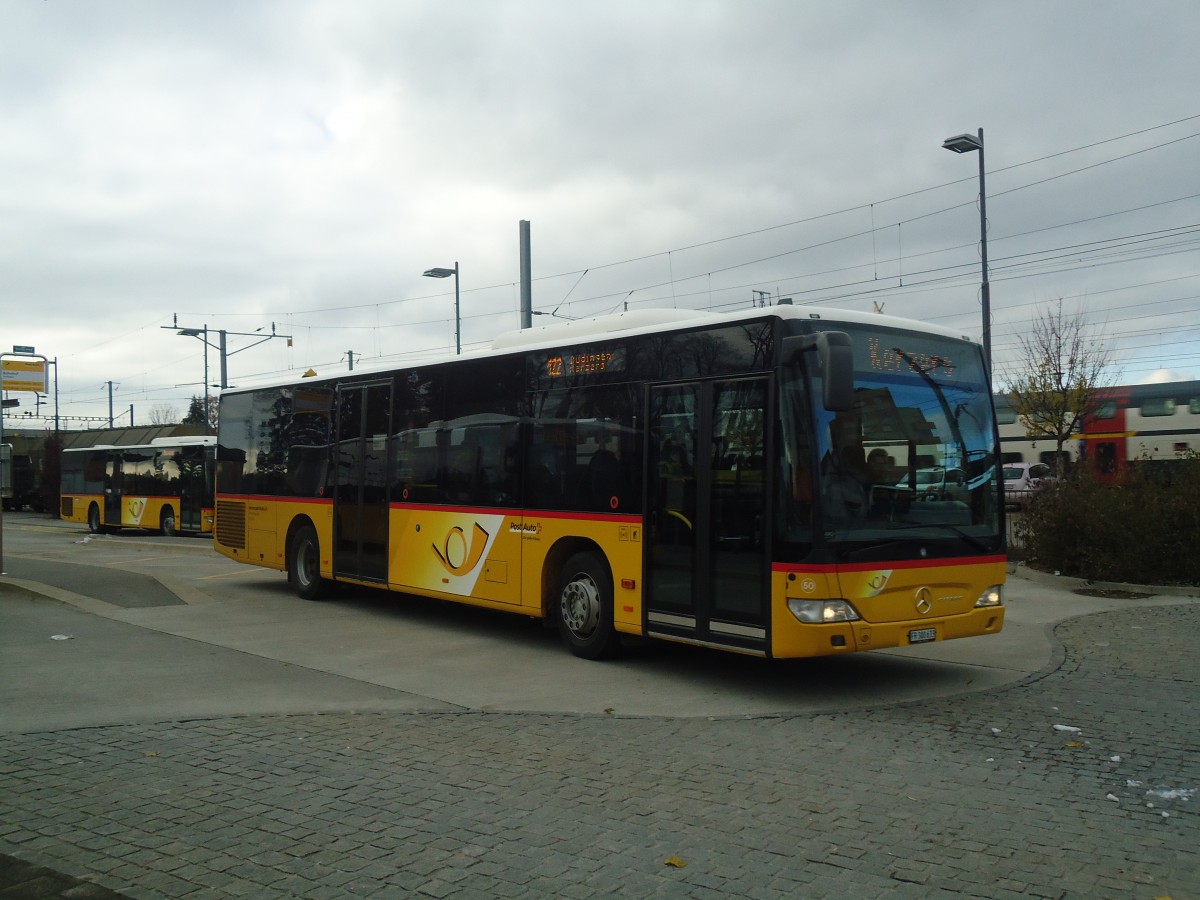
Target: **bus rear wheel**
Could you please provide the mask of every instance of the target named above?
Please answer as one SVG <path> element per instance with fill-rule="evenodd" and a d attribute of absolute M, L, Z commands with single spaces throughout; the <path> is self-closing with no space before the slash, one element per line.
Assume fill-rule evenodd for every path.
<path fill-rule="evenodd" d="M 328 583 L 320 574 L 320 553 L 319 542 L 315 529 L 311 526 L 303 526 L 296 532 L 288 549 L 288 580 L 299 597 L 308 600 L 324 599 L 328 594 Z"/>
<path fill-rule="evenodd" d="M 571 557 L 563 568 L 555 601 L 555 612 L 560 635 L 573 654 L 582 658 L 596 660 L 611 656 L 619 646 L 619 636 L 614 627 L 612 578 L 603 560 L 594 553 L 580 553 Z"/>
<path fill-rule="evenodd" d="M 176 521 L 173 511 L 168 507 L 162 511 L 160 526 L 160 531 L 163 536 L 172 537 L 176 535 Z"/>
<path fill-rule="evenodd" d="M 102 529 L 101 525 L 99 509 L 96 504 L 92 504 L 89 508 L 87 520 L 89 532 L 95 534 L 100 533 Z"/>

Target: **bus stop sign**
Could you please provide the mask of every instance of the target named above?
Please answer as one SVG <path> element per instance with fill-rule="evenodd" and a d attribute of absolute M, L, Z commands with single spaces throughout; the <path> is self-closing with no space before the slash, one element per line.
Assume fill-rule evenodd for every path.
<path fill-rule="evenodd" d="M 26 391 L 42 393 L 47 392 L 46 361 L 39 359 L 33 360 L 4 358 L 0 363 L 0 388 L 4 391 Z"/>

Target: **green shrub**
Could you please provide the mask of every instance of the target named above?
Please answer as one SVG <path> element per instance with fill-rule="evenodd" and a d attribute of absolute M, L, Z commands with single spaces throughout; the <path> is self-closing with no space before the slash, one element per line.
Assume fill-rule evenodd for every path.
<path fill-rule="evenodd" d="M 1021 513 L 1015 532 L 1029 562 L 1039 567 L 1090 580 L 1154 584 L 1200 584 L 1200 457 L 1194 456 L 1162 465 L 1138 461 L 1119 484 L 1104 483 L 1086 474 L 1043 488 Z"/>

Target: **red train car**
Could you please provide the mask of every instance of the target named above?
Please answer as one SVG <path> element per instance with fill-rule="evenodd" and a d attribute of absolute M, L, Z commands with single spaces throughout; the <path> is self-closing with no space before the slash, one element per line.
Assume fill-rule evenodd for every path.
<path fill-rule="evenodd" d="M 1119 479 L 1133 463 L 1156 470 L 1167 470 L 1174 462 L 1191 454 L 1200 454 L 1200 381 L 1181 381 L 1168 383 L 1118 386 L 1102 391 L 1098 407 L 1093 414 L 1085 418 L 1080 432 L 1073 435 L 1063 448 L 1068 468 L 1082 465 L 1103 479 Z M 1055 445 L 1053 441 L 1029 439 L 1005 395 L 997 395 L 996 404 L 1003 462 L 1039 462 L 1054 466 Z"/>

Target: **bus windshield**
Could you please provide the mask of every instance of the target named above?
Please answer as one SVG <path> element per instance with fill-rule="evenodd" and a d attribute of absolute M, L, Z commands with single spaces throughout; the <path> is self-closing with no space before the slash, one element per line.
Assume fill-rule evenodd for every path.
<path fill-rule="evenodd" d="M 987 382 L 978 348 L 969 342 L 884 329 L 850 327 L 855 371 L 853 408 L 843 412 L 826 411 L 817 398 L 811 405 L 814 469 L 812 484 L 813 543 L 835 550 L 837 559 L 847 562 L 999 553 L 1002 549 L 997 442 Z M 783 416 L 801 414 L 801 404 L 788 402 L 785 385 Z M 808 396 L 820 398 L 820 382 L 816 376 Z M 803 428 L 785 426 L 785 433 L 802 434 Z"/>

